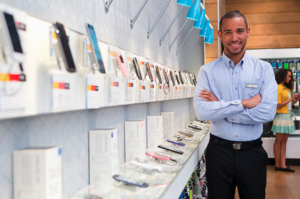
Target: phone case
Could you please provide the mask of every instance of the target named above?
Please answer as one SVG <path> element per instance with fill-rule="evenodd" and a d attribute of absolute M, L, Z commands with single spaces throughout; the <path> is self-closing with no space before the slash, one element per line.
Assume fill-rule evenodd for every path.
<path fill-rule="evenodd" d="M 169 147 L 161 145 L 158 145 L 158 148 L 164 149 L 181 155 L 185 152 L 175 149 L 173 149 Z"/>
<path fill-rule="evenodd" d="M 114 53 L 114 56 L 117 60 L 117 62 L 122 73 L 123 77 L 128 77 L 128 72 L 125 65 L 124 60 L 120 52 L 119 54 L 116 50 Z"/>

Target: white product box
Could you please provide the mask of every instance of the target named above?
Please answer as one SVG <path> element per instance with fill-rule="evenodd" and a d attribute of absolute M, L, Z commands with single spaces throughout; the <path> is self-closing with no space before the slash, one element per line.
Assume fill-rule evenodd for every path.
<path fill-rule="evenodd" d="M 90 173 L 90 184 L 99 183 L 108 183 L 108 182 L 114 174 L 118 174 L 119 170 L 119 161 L 118 138 L 118 129 L 116 128 L 114 129 L 90 130 L 89 133 L 89 151 Z"/>
<path fill-rule="evenodd" d="M 161 115 L 157 115 L 155 116 L 147 116 L 147 140 L 148 148 L 155 148 L 160 144 L 163 142 L 163 116 Z"/>
<path fill-rule="evenodd" d="M 146 124 L 144 120 L 140 120 L 142 121 L 125 121 L 125 159 L 127 163 L 137 157 L 145 157 L 145 152 L 147 148 L 146 133 Z"/>
<path fill-rule="evenodd" d="M 14 193 L 14 199 L 62 199 L 62 151 L 61 147 L 52 147 L 54 148 L 32 149 L 26 149 L 13 152 L 13 159 Z"/>
<path fill-rule="evenodd" d="M 174 116 L 174 112 L 163 112 L 161 113 L 163 117 L 163 131 L 164 139 L 168 139 L 172 138 L 175 132 L 174 123 L 175 119 Z"/>

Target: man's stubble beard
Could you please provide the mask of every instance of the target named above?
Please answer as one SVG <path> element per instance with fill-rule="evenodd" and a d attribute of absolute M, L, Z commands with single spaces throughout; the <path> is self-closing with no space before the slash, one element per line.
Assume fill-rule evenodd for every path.
<path fill-rule="evenodd" d="M 247 41 L 245 43 L 242 47 L 240 51 L 235 53 L 230 51 L 228 47 L 226 45 L 225 47 L 222 41 L 221 41 L 223 45 L 227 52 L 231 54 L 232 55 L 239 55 L 242 51 L 243 53 L 243 51 L 245 48 Z"/>

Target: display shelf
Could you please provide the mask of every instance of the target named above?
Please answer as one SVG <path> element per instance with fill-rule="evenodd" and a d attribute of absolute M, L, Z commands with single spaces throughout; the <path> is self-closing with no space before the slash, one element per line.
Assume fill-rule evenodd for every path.
<path fill-rule="evenodd" d="M 118 48 L 102 41 L 98 41 L 99 46 L 104 64 L 106 68 L 106 74 L 102 74 L 97 70 L 94 74 L 87 55 L 87 36 L 84 34 L 65 27 L 70 41 L 68 41 L 77 72 L 73 73 L 68 73 L 64 67 L 60 68 L 56 59 L 53 28 L 51 22 L 43 20 L 24 12 L 1 3 L 0 7 L 7 7 L 15 17 L 16 22 L 21 22 L 27 25 L 26 33 L 19 32 L 23 46 L 26 51 L 26 59 L 23 63 L 24 71 L 26 75 L 26 85 L 18 95 L 5 95 L 0 92 L 0 119 L 7 119 L 34 116 L 38 115 L 90 109 L 138 104 L 144 103 L 171 100 L 192 98 L 192 92 L 184 96 L 178 97 L 172 99 L 168 97 L 150 100 L 149 78 L 145 78 L 146 88 L 145 100 L 139 101 L 139 86 L 141 81 L 137 80 L 131 80 L 135 86 L 132 92 L 132 96 L 130 102 L 126 97 L 126 88 L 128 77 L 123 77 L 121 73 L 117 78 L 116 76 L 111 56 L 113 49 L 118 49 L 126 59 L 124 59 L 128 71 L 131 64 L 128 54 L 133 54 L 139 60 L 141 56 L 136 53 L 134 54 L 124 49 Z M 108 80 L 111 77 L 119 79 L 119 95 L 113 95 L 114 100 L 110 100 L 111 95 L 110 91 L 111 87 Z M 5 61 L 0 56 L 0 73 L 6 74 L 10 70 Z M 88 95 L 88 87 L 92 85 L 98 88 L 95 95 Z M 54 84 L 67 84 L 69 89 L 61 90 L 61 87 L 55 88 Z M 159 64 L 162 67 L 172 71 L 176 70 L 171 67 Z M 144 58 L 143 61 L 148 61 L 152 63 L 157 63 L 148 58 Z M 98 102 L 88 106 L 87 104 L 93 100 Z M 189 84 L 190 90 L 196 89 L 194 85 Z M 18 67 L 14 67 L 14 73 L 19 73 Z M 36 27 L 39 27 L 39 31 L 36 31 Z M 2 83 L 0 80 L 0 88 Z"/>
<path fill-rule="evenodd" d="M 126 185 L 118 183 L 110 177 L 106 179 L 102 179 L 99 183 L 90 185 L 84 188 L 69 199 L 83 199 L 89 195 L 93 195 L 100 196 L 104 199 L 132 198 L 139 198 L 156 199 L 161 198 L 163 199 L 178 198 L 192 173 L 197 165 L 201 157 L 205 150 L 209 140 L 209 127 L 207 127 L 201 131 L 194 134 L 191 144 L 186 141 L 186 146 L 176 148 L 184 151 L 184 155 L 176 155 L 172 152 L 172 158 L 177 160 L 178 164 L 175 166 L 164 166 L 164 171 L 161 173 L 149 170 L 144 170 L 138 167 L 134 167 L 128 163 L 124 163 L 119 169 L 119 174 L 128 177 L 134 181 L 136 180 L 143 181 L 149 184 L 149 187 L 145 188 L 141 188 L 134 186 Z M 156 148 L 151 148 L 146 151 L 160 150 Z M 161 152 L 170 155 L 170 152 L 159 151 Z M 167 145 L 167 142 L 162 144 Z"/>

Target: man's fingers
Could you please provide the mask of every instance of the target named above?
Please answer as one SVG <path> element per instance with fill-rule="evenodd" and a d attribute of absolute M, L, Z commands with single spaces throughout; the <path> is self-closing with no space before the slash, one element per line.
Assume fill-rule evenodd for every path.
<path fill-rule="evenodd" d="M 201 96 L 200 96 L 200 98 L 208 102 L 210 101 L 206 98 Z"/>

